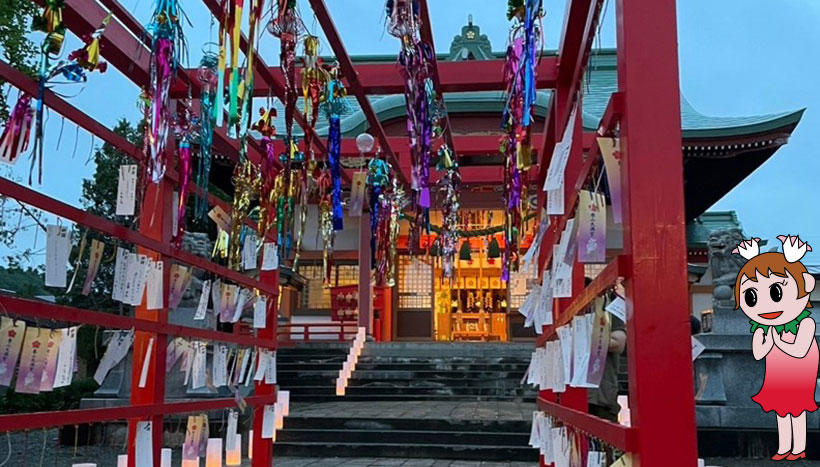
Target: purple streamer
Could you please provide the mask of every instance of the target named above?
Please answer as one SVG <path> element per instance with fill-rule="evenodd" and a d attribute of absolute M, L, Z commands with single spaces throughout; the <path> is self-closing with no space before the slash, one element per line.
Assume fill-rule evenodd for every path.
<path fill-rule="evenodd" d="M 340 118 L 337 116 L 331 116 L 328 137 L 328 156 L 330 167 L 332 187 L 332 217 L 334 230 L 338 231 L 343 229 L 343 212 L 341 200 L 341 178 L 340 155 L 341 136 L 340 125 Z"/>

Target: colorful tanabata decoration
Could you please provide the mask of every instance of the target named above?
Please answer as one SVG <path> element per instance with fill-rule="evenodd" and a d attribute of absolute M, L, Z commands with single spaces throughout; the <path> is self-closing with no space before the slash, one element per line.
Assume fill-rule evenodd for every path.
<path fill-rule="evenodd" d="M 320 101 L 328 79 L 328 75 L 321 65 L 321 61 L 318 56 L 319 50 L 319 40 L 318 36 L 308 35 L 304 38 L 304 52 L 302 74 L 302 83 L 304 112 L 305 118 L 311 130 L 305 129 L 305 146 L 311 155 L 310 160 L 316 160 L 313 156 L 312 138 L 318 117 Z"/>
<path fill-rule="evenodd" d="M 387 285 L 391 286 L 395 284 L 394 269 L 396 258 L 400 215 L 405 206 L 405 196 L 403 190 L 392 176 L 392 167 L 378 155 L 368 163 L 367 182 L 370 208 L 371 236 L 371 268 L 375 270 L 375 284 L 380 285 Z"/>
<path fill-rule="evenodd" d="M 151 22 L 148 27 L 152 35 L 149 86 L 146 93 L 150 101 L 150 107 L 148 123 L 148 173 L 153 184 L 159 182 L 165 174 L 167 163 L 165 148 L 172 116 L 170 112 L 170 87 L 175 78 L 181 57 L 187 54 L 186 46 L 181 21 L 186 18 L 177 0 L 156 0 Z"/>
<path fill-rule="evenodd" d="M 35 136 L 29 180 L 30 185 L 35 165 L 38 169 L 38 183 L 42 183 L 43 138 L 44 137 L 43 126 L 45 91 L 49 84 L 55 84 L 53 80 L 58 77 L 62 77 L 69 83 L 82 83 L 87 80 L 86 71 L 106 71 L 107 65 L 99 60 L 99 40 L 111 18 L 111 14 L 107 15 L 100 26 L 91 34 L 83 37 L 85 45 L 69 54 L 68 59 L 59 61 L 52 65 L 50 56 L 58 54 L 61 48 L 65 28 L 62 22 L 61 13 L 63 2 L 48 2 L 40 19 L 35 22 L 35 28 L 40 28 L 48 33 L 41 46 L 41 52 L 38 73 L 39 80 L 37 100 L 35 106 Z"/>
<path fill-rule="evenodd" d="M 341 137 L 340 120 L 341 116 L 349 107 L 346 98 L 347 93 L 339 75 L 338 66 L 333 66 L 330 72 L 330 78 L 325 87 L 323 105 L 329 121 L 328 142 L 328 159 L 331 175 L 332 209 L 334 230 L 343 230 L 343 212 L 341 200 L 341 165 L 340 161 L 341 149 Z"/>
<path fill-rule="evenodd" d="M 331 285 L 331 259 L 335 235 L 335 230 L 333 226 L 332 198 L 330 189 L 331 185 L 331 177 L 328 169 L 321 171 L 317 181 L 319 196 L 319 222 L 323 243 L 323 284 L 328 287 Z"/>
<path fill-rule="evenodd" d="M 518 270 L 520 237 L 523 227 L 522 204 L 527 202 L 522 193 L 527 171 L 531 165 L 532 149 L 530 139 L 531 116 L 536 95 L 535 84 L 535 69 L 537 53 L 540 49 L 540 28 L 538 22 L 541 16 L 541 0 L 509 0 L 508 17 L 513 23 L 504 71 L 506 85 L 507 103 L 502 118 L 502 127 L 506 133 L 501 142 L 500 150 L 505 156 L 505 220 L 504 225 L 505 245 L 502 272 L 502 280 L 508 280 L 510 270 Z"/>
<path fill-rule="evenodd" d="M 433 64 L 433 51 L 431 45 L 423 42 L 419 36 L 419 5 L 417 0 L 386 0 L 387 32 L 400 39 L 402 46 L 398 59 L 404 81 L 407 116 L 407 127 L 410 143 L 411 160 L 412 206 L 415 216 L 415 222 L 411 224 L 410 239 L 410 249 L 415 250 L 418 246 L 421 230 L 429 230 L 429 213 L 430 203 L 429 172 L 432 139 L 441 134 L 441 129 L 437 122 L 441 117 L 443 108 L 434 90 L 432 78 Z"/>
<path fill-rule="evenodd" d="M 196 183 L 199 190 L 196 198 L 194 216 L 199 219 L 205 219 L 208 212 L 208 196 L 214 126 L 216 122 L 216 113 L 222 109 L 216 102 L 218 77 L 217 76 L 218 55 L 209 51 L 204 51 L 197 74 L 201 87 L 200 99 L 199 138 L 199 149 L 198 166 Z"/>
<path fill-rule="evenodd" d="M 231 214 L 232 220 L 228 254 L 229 266 L 237 270 L 241 269 L 241 255 L 243 226 L 248 216 L 251 202 L 259 192 L 260 179 L 253 163 L 245 159 L 238 162 L 235 168 L 232 180 L 234 187 L 234 197 Z"/>
<path fill-rule="evenodd" d="M 276 217 L 277 196 L 282 194 L 274 191 L 278 179 L 277 174 L 277 160 L 274 145 L 275 128 L 273 124 L 273 119 L 276 115 L 276 110 L 272 107 L 268 109 L 259 109 L 260 119 L 253 125 L 253 129 L 259 132 L 262 136 L 262 142 L 266 152 L 259 162 L 260 189 L 258 233 L 260 238 L 265 238 L 274 224 Z"/>
<path fill-rule="evenodd" d="M 9 164 L 14 164 L 19 156 L 28 148 L 29 139 L 34 115 L 34 110 L 31 106 L 31 96 L 20 92 L 16 103 L 10 115 L 2 134 L 0 137 L 0 161 Z"/>
<path fill-rule="evenodd" d="M 444 175 L 439 182 L 443 222 L 439 238 L 439 253 L 441 257 L 443 276 L 452 280 L 455 270 L 455 257 L 459 239 L 458 229 L 459 225 L 459 211 L 460 207 L 459 196 L 461 177 L 458 165 L 453 156 L 449 146 L 444 145 L 438 150 L 439 161 L 436 169 L 445 171 Z"/>
<path fill-rule="evenodd" d="M 297 99 L 296 83 L 295 50 L 299 35 L 304 29 L 296 7 L 296 0 L 274 0 L 272 18 L 267 26 L 268 32 L 280 39 L 280 63 L 285 81 L 285 96 L 284 100 L 285 112 L 286 138 L 291 141 L 293 121 Z"/>
<path fill-rule="evenodd" d="M 191 176 L 191 160 L 192 144 L 195 140 L 197 135 L 194 126 L 196 119 L 192 117 L 190 106 L 190 101 L 182 103 L 184 110 L 182 114 L 178 114 L 174 124 L 174 129 L 175 137 L 179 140 L 178 147 L 178 162 L 177 169 L 179 177 L 178 206 L 177 204 L 177 232 L 174 233 L 174 241 L 177 247 L 181 247 L 185 229 L 185 217 L 189 185 Z M 210 118 L 206 114 L 204 118 Z"/>

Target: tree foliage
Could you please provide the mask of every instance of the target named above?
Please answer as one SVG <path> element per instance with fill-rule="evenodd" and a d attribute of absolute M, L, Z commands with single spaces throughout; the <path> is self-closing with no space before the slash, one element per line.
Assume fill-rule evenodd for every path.
<path fill-rule="evenodd" d="M 0 46 L 4 60 L 12 66 L 31 76 L 36 75 L 36 66 L 38 51 L 36 44 L 27 37 L 30 30 L 30 26 L 33 16 L 37 14 L 37 5 L 31 0 L 0 0 Z M 0 93 L 0 120 L 5 121 L 9 115 L 9 110 L 6 93 Z"/>

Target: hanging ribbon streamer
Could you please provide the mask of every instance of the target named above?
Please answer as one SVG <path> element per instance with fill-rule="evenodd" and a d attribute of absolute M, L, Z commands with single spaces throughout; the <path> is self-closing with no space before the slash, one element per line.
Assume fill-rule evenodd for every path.
<path fill-rule="evenodd" d="M 503 258 L 502 280 L 508 280 L 510 271 L 518 271 L 520 236 L 523 229 L 522 203 L 526 202 L 522 195 L 523 181 L 530 166 L 532 157 L 530 124 L 536 95 L 535 84 L 535 69 L 541 29 L 537 23 L 541 16 L 541 0 L 510 0 L 508 4 L 508 19 L 514 21 L 510 37 L 504 69 L 504 76 L 507 87 L 506 92 L 506 105 L 502 115 L 502 127 L 506 133 L 501 142 L 500 150 L 505 156 L 505 214 L 504 228 L 505 246 Z"/>
<path fill-rule="evenodd" d="M 155 6 L 151 22 L 148 27 L 152 34 L 153 41 L 149 73 L 149 86 L 148 93 L 151 99 L 150 116 L 148 131 L 149 152 L 148 171 L 152 182 L 158 183 L 165 174 L 167 162 L 165 149 L 170 123 L 170 88 L 180 61 L 180 57 L 187 54 L 185 41 L 180 20 L 186 17 L 176 0 L 157 0 Z"/>
<path fill-rule="evenodd" d="M 340 117 L 348 110 L 349 105 L 346 99 L 347 92 L 340 79 L 338 66 L 334 65 L 330 72 L 330 78 L 325 87 L 323 105 L 328 117 L 329 122 L 328 145 L 328 157 L 331 173 L 333 213 L 333 224 L 335 230 L 343 230 L 343 212 L 341 200 L 341 167 L 340 163 L 341 143 Z"/>
<path fill-rule="evenodd" d="M 41 16 L 35 16 L 32 21 L 32 29 L 46 33 L 46 49 L 51 55 L 59 55 L 64 40 L 65 28 L 62 17 L 62 11 L 65 5 L 64 0 L 46 0 Z"/>
<path fill-rule="evenodd" d="M 280 39 L 280 63 L 285 81 L 285 93 L 284 97 L 286 136 L 289 141 L 292 137 L 292 130 L 294 114 L 297 100 L 295 60 L 296 56 L 295 49 L 298 38 L 303 29 L 296 6 L 296 2 L 292 0 L 275 0 L 276 8 L 272 13 L 272 18 L 266 27 L 269 33 Z"/>
<path fill-rule="evenodd" d="M 31 106 L 31 96 L 20 92 L 17 101 L 13 110 L 0 137 L 0 161 L 9 164 L 14 164 L 19 156 L 28 148 L 28 146 L 34 112 Z"/>
<path fill-rule="evenodd" d="M 390 0 L 386 1 L 387 32 L 401 40 L 401 49 L 398 59 L 405 86 L 405 96 L 407 115 L 407 127 L 410 143 L 411 163 L 412 207 L 416 221 L 410 232 L 410 246 L 411 251 L 418 249 L 421 230 L 428 231 L 430 203 L 429 170 L 431 158 L 431 141 L 442 131 L 438 121 L 442 116 L 441 106 L 436 103 L 437 97 L 433 89 L 432 74 L 432 47 L 419 39 L 419 5 L 417 0 Z"/>
<path fill-rule="evenodd" d="M 205 219 L 209 209 L 208 194 L 212 153 L 212 147 L 214 127 L 216 121 L 214 111 L 217 107 L 216 102 L 218 80 L 217 75 L 218 55 L 212 52 L 204 51 L 197 74 L 198 79 L 202 87 L 200 97 L 199 142 L 200 146 L 196 184 L 199 189 L 198 195 L 195 200 L 195 209 L 194 216 L 199 219 Z"/>

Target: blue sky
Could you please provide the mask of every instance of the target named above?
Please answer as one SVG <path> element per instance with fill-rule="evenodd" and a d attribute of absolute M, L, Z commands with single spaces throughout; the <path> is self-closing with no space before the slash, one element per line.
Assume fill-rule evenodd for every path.
<path fill-rule="evenodd" d="M 696 109 L 707 115 L 722 116 L 753 115 L 808 108 L 788 145 L 715 205 L 712 209 L 737 211 L 746 233 L 770 239 L 781 233 L 798 233 L 820 250 L 820 203 L 813 202 L 814 174 L 820 173 L 820 144 L 814 136 L 820 126 L 820 93 L 817 88 L 820 65 L 815 49 L 820 42 L 820 4 L 810 0 L 782 0 L 775 2 L 760 0 L 682 0 L 678 2 L 679 57 L 682 92 Z M 86 163 L 91 149 L 92 136 L 80 129 L 74 154 L 75 126 L 66 121 L 60 146 L 56 146 L 61 124 L 59 115 L 52 113 L 46 123 L 44 184 L 38 189 L 65 202 L 78 205 L 82 180 L 93 173 L 93 163 Z M 445 51 L 470 14 L 490 40 L 494 50 L 503 50 L 507 38 L 506 2 L 501 0 L 429 0 L 436 49 Z M 399 41 L 385 33 L 382 0 L 325 0 L 350 54 L 396 53 Z M 112 67 L 105 75 L 93 74 L 84 89 L 65 86 L 58 90 L 72 96 L 70 102 L 111 128 L 122 117 L 135 121 L 138 117 L 136 106 L 139 89 Z M 208 12 L 199 0 L 184 0 L 183 5 L 195 27 L 186 29 L 190 51 L 190 67 L 198 64 L 203 44 L 214 38 Z M 546 49 L 556 49 L 564 17 L 565 0 L 546 0 Z M 608 0 L 598 47 L 615 47 L 614 0 Z M 267 33 L 262 34 L 261 56 L 270 64 L 278 63 L 278 42 Z M 149 22 L 151 0 L 121 0 L 142 22 Z M 324 39 L 306 0 L 298 0 L 305 24 Z M 28 161 L 24 158 L 12 170 L 22 180 L 28 176 Z M 34 235 L 20 235 L 20 246 L 33 243 Z M 67 51 L 77 46 L 77 39 L 67 38 Z M 330 46 L 324 41 L 321 53 L 331 54 Z M 814 253 L 808 261 L 820 263 L 820 255 Z"/>

